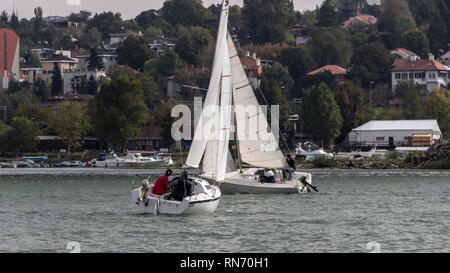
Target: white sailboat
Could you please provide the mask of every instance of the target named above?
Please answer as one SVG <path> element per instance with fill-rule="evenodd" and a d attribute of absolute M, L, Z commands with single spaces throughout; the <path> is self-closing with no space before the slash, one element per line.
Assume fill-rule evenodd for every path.
<path fill-rule="evenodd" d="M 282 180 L 282 169 L 287 168 L 287 163 L 279 147 L 277 140 L 272 132 L 268 133 L 269 124 L 259 104 L 241 63 L 235 47 L 227 29 L 229 2 L 224 0 L 222 4 L 222 11 L 217 40 L 215 57 L 209 87 L 205 100 L 202 113 L 197 124 L 191 148 L 186 163 L 189 167 L 198 168 L 203 158 L 202 172 L 201 177 L 207 179 L 213 183 L 218 183 L 223 193 L 248 193 L 252 194 L 267 193 L 294 193 L 307 192 L 314 188 L 311 183 L 311 174 L 295 172 L 290 180 Z M 229 149 L 229 145 L 232 125 L 235 125 L 239 155 L 239 160 L 249 164 L 255 168 L 237 171 Z M 260 168 L 276 168 L 275 175 L 275 183 L 259 183 Z M 242 109 L 254 109 L 254 114 L 247 115 Z M 249 124 L 258 124 L 257 129 L 247 128 Z M 231 122 L 234 114 L 234 124 Z M 218 111 L 210 109 L 219 109 Z"/>

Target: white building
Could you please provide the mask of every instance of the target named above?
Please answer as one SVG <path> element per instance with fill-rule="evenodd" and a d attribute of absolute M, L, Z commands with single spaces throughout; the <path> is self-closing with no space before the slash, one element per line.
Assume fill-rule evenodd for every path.
<path fill-rule="evenodd" d="M 37 78 L 41 78 L 43 73 L 43 69 L 38 67 L 23 67 L 25 68 L 20 68 L 20 81 L 26 81 L 32 84 L 34 84 Z"/>
<path fill-rule="evenodd" d="M 101 58 L 104 65 L 104 69 L 107 71 L 111 70 L 113 68 L 117 65 L 118 61 L 118 55 L 114 54 L 104 53 L 99 53 L 99 57 Z M 86 71 L 88 70 L 90 54 L 85 54 L 87 55 L 81 55 L 77 56 L 78 62 L 78 70 Z"/>
<path fill-rule="evenodd" d="M 429 137 L 433 143 L 441 139 L 442 137 L 442 133 L 436 120 L 393 120 L 389 121 L 371 121 L 353 130 L 349 133 L 348 138 L 350 144 L 361 146 L 376 146 L 380 147 L 397 146 L 411 146 L 413 145 L 412 141 L 414 136 Z"/>
<path fill-rule="evenodd" d="M 92 76 L 97 82 L 97 83 L 103 78 L 107 78 L 105 71 L 85 71 L 73 70 L 71 71 L 65 71 L 64 76 L 63 74 L 64 80 L 64 85 L 63 94 L 74 94 L 78 93 L 77 91 L 80 87 L 84 81 L 86 85 L 91 77 Z"/>
<path fill-rule="evenodd" d="M 394 91 L 401 82 L 406 81 L 413 81 L 420 89 L 432 92 L 434 88 L 438 88 L 447 87 L 450 80 L 450 68 L 435 60 L 433 55 L 431 53 L 428 60 L 416 58 L 418 56 L 410 56 L 409 58 L 405 59 L 400 58 L 396 59 L 391 70 L 392 84 L 392 90 Z"/>

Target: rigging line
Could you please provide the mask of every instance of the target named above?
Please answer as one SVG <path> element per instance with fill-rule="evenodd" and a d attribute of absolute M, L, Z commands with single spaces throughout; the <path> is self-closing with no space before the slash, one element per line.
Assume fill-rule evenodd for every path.
<path fill-rule="evenodd" d="M 282 138 L 284 143 L 286 146 L 288 150 L 288 151 L 292 151 L 291 150 L 284 137 L 283 133 L 280 127 L 280 134 Z M 268 106 L 268 104 L 268 103 L 260 87 L 258 87 L 259 90 L 267 106 Z M 242 53 L 242 49 L 239 42 L 237 42 L 237 45 L 238 47 L 241 51 Z M 271 110 L 267 107 L 269 110 L 269 112 L 272 116 Z M 229 33 L 230 35 L 230 32 Z M 281 148 L 280 149 L 281 151 Z"/>
<path fill-rule="evenodd" d="M 285 139 L 282 131 L 281 128 L 279 128 L 281 137 L 282 137 L 283 141 L 286 146 L 288 150 L 288 151 L 292 151 L 291 150 Z M 263 98 L 265 103 L 266 103 L 267 106 L 269 106 L 269 105 L 260 87 L 258 86 L 259 91 Z M 272 108 L 268 107 L 267 108 L 268 110 L 271 116 L 272 116 L 271 109 Z"/>

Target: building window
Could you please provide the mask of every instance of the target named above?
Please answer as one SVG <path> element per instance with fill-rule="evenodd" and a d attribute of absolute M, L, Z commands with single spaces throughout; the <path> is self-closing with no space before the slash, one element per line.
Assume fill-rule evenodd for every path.
<path fill-rule="evenodd" d="M 412 73 L 409 73 L 409 77 L 410 79 L 414 79 L 414 73 L 410 72 Z"/>
<path fill-rule="evenodd" d="M 399 73 L 395 73 L 395 79 L 399 79 L 402 77 L 400 75 L 402 74 Z"/>
<path fill-rule="evenodd" d="M 376 137 L 376 141 L 384 141 L 385 139 L 385 137 Z"/>
<path fill-rule="evenodd" d="M 402 73 L 402 79 L 407 79 L 408 77 L 408 73 Z"/>

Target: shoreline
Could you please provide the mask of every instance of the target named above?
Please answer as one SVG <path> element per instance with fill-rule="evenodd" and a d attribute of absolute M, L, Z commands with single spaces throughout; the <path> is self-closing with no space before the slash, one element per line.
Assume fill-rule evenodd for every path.
<path fill-rule="evenodd" d="M 22 177 L 31 176 L 35 177 L 56 176 L 75 176 L 79 177 L 86 176 L 115 176 L 119 177 L 121 176 L 132 177 L 136 176 L 161 175 L 166 169 L 142 169 L 110 168 L 106 169 L 100 168 L 17 168 L 15 169 L 0 169 L 0 177 Z M 372 175 L 381 174 L 440 174 L 447 176 L 450 176 L 450 170 L 446 169 L 438 170 L 440 169 L 350 169 L 328 168 L 320 168 L 310 169 L 298 168 L 297 171 L 310 173 L 314 175 L 326 175 L 333 174 L 356 175 L 360 174 L 363 175 L 368 174 Z M 181 168 L 172 168 L 175 174 L 181 173 Z M 195 170 L 190 170 L 189 174 L 196 174 Z"/>

